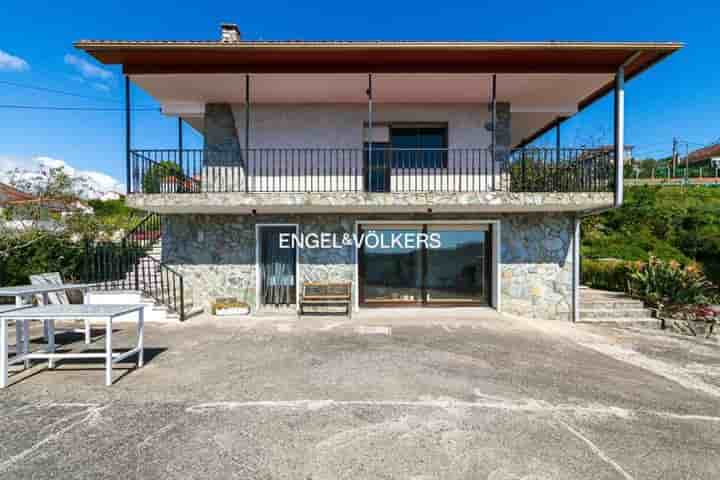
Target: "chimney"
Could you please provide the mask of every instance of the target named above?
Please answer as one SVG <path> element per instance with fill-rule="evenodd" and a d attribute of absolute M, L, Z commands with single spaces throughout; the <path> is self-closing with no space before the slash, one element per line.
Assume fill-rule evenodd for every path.
<path fill-rule="evenodd" d="M 241 32 L 236 24 L 226 23 L 221 23 L 221 42 L 237 42 L 241 41 Z"/>

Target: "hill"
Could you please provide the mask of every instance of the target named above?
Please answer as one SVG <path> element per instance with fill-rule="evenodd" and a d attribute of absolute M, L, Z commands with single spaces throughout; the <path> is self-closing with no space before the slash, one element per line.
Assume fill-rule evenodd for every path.
<path fill-rule="evenodd" d="M 591 259 L 612 258 L 634 261 L 638 260 L 645 261 L 652 255 L 665 260 L 675 260 L 683 264 L 693 261 L 699 262 L 710 279 L 720 285 L 720 187 L 693 186 L 689 187 L 671 186 L 638 186 L 625 188 L 625 204 L 620 208 L 583 220 L 581 255 L 584 260 Z"/>

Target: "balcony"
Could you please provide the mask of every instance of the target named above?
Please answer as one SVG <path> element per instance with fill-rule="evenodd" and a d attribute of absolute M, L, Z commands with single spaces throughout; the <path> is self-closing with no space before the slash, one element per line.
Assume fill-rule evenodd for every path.
<path fill-rule="evenodd" d="M 611 204 L 614 181 L 614 154 L 606 149 L 554 149 L 528 148 L 494 152 L 487 148 L 399 149 L 367 148 L 257 148 L 227 151 L 199 150 L 130 150 L 130 200 L 135 206 L 164 213 L 268 210 L 275 211 L 353 211 L 366 209 L 402 207 L 410 210 L 486 208 L 492 207 L 492 211 L 533 206 L 545 210 L 573 210 L 599 208 Z"/>

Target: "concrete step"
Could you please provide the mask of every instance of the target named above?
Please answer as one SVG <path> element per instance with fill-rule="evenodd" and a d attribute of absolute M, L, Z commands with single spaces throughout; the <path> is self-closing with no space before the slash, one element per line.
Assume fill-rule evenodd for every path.
<path fill-rule="evenodd" d="M 589 300 L 581 299 L 580 306 L 581 309 L 615 309 L 638 308 L 644 308 L 644 304 L 642 301 L 629 299 L 626 300 L 620 299 L 612 301 L 604 300 Z"/>
<path fill-rule="evenodd" d="M 580 319 L 591 318 L 595 319 L 610 318 L 652 318 L 652 311 L 644 308 L 624 308 L 602 309 L 584 309 L 581 305 L 580 314 Z"/>
<path fill-rule="evenodd" d="M 628 295 L 621 292 L 596 292 L 580 291 L 580 299 L 599 300 L 607 300 L 609 301 L 623 299 L 633 299 Z"/>
<path fill-rule="evenodd" d="M 630 326 L 655 326 L 660 327 L 660 320 L 656 318 L 619 317 L 591 318 L 585 318 L 581 317 L 576 323 L 587 324 L 607 325 Z"/>

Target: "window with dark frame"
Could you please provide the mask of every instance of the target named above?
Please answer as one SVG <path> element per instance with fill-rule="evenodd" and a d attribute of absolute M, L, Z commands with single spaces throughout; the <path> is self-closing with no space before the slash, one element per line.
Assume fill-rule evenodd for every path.
<path fill-rule="evenodd" d="M 412 125 L 392 124 L 390 128 L 390 147 L 392 151 L 392 167 L 402 169 L 414 169 L 447 168 L 447 126 L 425 125 Z"/>

